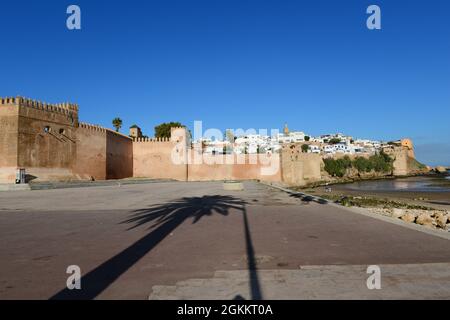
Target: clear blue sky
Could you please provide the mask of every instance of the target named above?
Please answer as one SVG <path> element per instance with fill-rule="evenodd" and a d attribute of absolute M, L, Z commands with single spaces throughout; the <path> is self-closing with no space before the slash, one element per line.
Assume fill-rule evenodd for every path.
<path fill-rule="evenodd" d="M 1 1 L 0 96 L 20 95 L 54 103 L 68 101 L 80 104 L 80 120 L 111 127 L 111 119 L 119 115 L 124 121 L 123 132 L 134 122 L 143 128 L 144 133 L 152 135 L 154 126 L 165 121 L 179 121 L 192 128 L 194 120 L 202 120 L 204 128 L 280 128 L 287 122 L 290 128 L 314 135 L 339 131 L 357 137 L 388 140 L 408 136 L 414 140 L 418 159 L 430 164 L 450 164 L 450 0 L 426 0 L 367 1 L 361 0 L 322 1 L 246 0 L 71 1 Z M 82 12 L 82 31 L 69 31 L 66 27 L 66 7 L 71 4 L 80 5 Z M 366 8 L 371 4 L 380 5 L 382 12 L 382 31 L 371 31 L 366 28 Z"/>

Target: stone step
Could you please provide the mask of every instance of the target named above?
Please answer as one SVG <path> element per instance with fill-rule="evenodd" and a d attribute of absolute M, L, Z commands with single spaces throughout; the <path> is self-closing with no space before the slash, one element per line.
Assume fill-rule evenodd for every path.
<path fill-rule="evenodd" d="M 3 184 L 4 183 L 0 184 L 0 191 L 24 191 L 31 190 L 29 184 L 13 184 L 15 183 Z"/>
<path fill-rule="evenodd" d="M 36 182 L 30 183 L 31 190 L 39 190 L 56 189 L 75 188 L 90 187 L 113 186 L 131 185 L 138 184 L 145 184 L 159 182 L 167 182 L 171 180 L 165 179 L 119 179 L 117 180 L 107 180 L 89 181 L 85 180 L 60 182 Z"/>
<path fill-rule="evenodd" d="M 367 285 L 367 280 L 370 275 L 366 273 L 368 266 L 310 266 L 295 270 L 258 270 L 257 277 L 250 277 L 248 270 L 216 271 L 213 278 L 205 279 L 189 279 L 177 282 L 174 286 L 153 286 L 149 299 L 252 299 L 251 287 L 253 286 L 253 291 L 259 291 L 263 299 L 450 299 L 450 263 L 437 263 L 435 264 L 399 265 L 381 265 L 381 290 L 368 290 Z"/>

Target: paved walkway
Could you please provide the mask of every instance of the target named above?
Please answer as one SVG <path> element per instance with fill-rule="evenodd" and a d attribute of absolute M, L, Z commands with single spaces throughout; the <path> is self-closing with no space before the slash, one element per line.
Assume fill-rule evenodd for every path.
<path fill-rule="evenodd" d="M 330 297 L 341 298 L 352 292 L 360 294 L 368 275 L 364 272 L 367 265 L 416 265 L 418 269 L 394 266 L 385 272 L 395 281 L 395 269 L 399 272 L 398 279 L 413 279 L 425 268 L 430 271 L 420 281 L 408 287 L 401 286 L 400 295 L 408 299 L 414 295 L 428 297 L 434 289 L 439 297 L 444 297 L 450 288 L 448 275 L 440 263 L 450 263 L 450 249 L 448 240 L 356 213 L 349 210 L 305 198 L 299 198 L 255 182 L 245 182 L 245 191 L 224 191 L 220 182 L 187 183 L 181 182 L 162 182 L 146 184 L 0 193 L 0 298 L 80 298 L 147 299 L 152 294 L 156 298 L 166 295 L 153 288 L 172 287 L 191 279 L 216 279 L 217 275 L 233 272 L 251 276 L 232 292 L 223 287 L 228 297 L 239 295 L 246 299 L 283 297 L 294 298 Z M 321 272 L 324 282 L 310 280 L 307 290 L 299 284 L 304 266 L 343 266 L 352 279 L 350 288 L 328 271 Z M 65 290 L 67 275 L 66 268 L 70 265 L 79 265 L 83 274 L 81 291 Z M 286 284 L 284 295 L 282 282 L 272 292 L 269 285 L 271 273 L 279 271 Z M 374 294 L 373 290 L 362 297 L 391 297 L 396 296 L 385 287 Z M 324 287 L 335 282 L 337 292 L 324 291 Z M 209 292 L 209 298 L 225 297 L 218 288 L 216 294 Z M 201 297 L 206 291 L 197 295 L 193 285 L 190 298 Z"/>
<path fill-rule="evenodd" d="M 367 281 L 371 274 L 366 273 L 368 266 L 353 265 L 303 266 L 296 270 L 261 270 L 256 273 L 260 284 L 260 295 L 269 300 L 324 299 L 328 300 L 341 299 L 450 299 L 450 263 L 444 263 L 430 264 L 380 265 L 380 287 L 368 290 Z M 149 298 L 150 300 L 191 299 L 211 299 L 211 298 L 227 300 L 236 299 L 250 299 L 252 295 L 251 285 L 252 281 L 251 276 L 247 270 L 237 271 L 216 271 L 213 278 L 203 279 L 189 279 L 178 282 L 172 286 L 154 286 Z"/>

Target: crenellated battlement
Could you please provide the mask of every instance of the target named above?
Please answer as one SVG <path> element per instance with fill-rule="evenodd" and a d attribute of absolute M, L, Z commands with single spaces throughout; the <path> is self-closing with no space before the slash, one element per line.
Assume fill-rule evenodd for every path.
<path fill-rule="evenodd" d="M 8 106 L 27 107 L 41 110 L 51 112 L 61 113 L 62 114 L 69 115 L 78 114 L 78 105 L 76 104 L 68 103 L 52 104 L 18 96 L 16 97 L 0 97 L 0 106 Z"/>
<path fill-rule="evenodd" d="M 86 129 L 94 131 L 101 132 L 105 133 L 108 129 L 100 126 L 98 125 L 94 125 L 82 122 L 79 123 L 79 128 Z"/>
<path fill-rule="evenodd" d="M 0 97 L 0 105 L 10 106 L 13 105 L 17 105 L 16 99 L 18 98 L 14 97 Z"/>
<path fill-rule="evenodd" d="M 170 139 L 168 138 L 146 138 L 142 137 L 140 138 L 135 138 L 134 142 L 143 143 L 148 142 L 152 143 L 161 142 L 170 142 Z"/>
<path fill-rule="evenodd" d="M 89 124 L 84 122 L 80 122 L 78 126 L 78 128 L 89 130 L 101 133 L 106 133 L 108 132 L 117 136 L 131 140 L 132 140 L 132 138 L 119 132 L 114 131 L 114 130 L 97 125 Z"/>

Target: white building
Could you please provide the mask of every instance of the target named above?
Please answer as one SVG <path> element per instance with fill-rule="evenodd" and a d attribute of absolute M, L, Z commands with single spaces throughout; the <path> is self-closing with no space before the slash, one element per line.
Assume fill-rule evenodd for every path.
<path fill-rule="evenodd" d="M 319 154 L 321 153 L 321 149 L 320 146 L 316 145 L 309 145 L 309 150 L 307 151 L 311 153 L 315 153 Z"/>
<path fill-rule="evenodd" d="M 304 142 L 305 140 L 305 136 L 304 132 L 299 131 L 297 132 L 289 132 L 289 136 L 290 136 L 292 140 L 291 142 Z"/>
<path fill-rule="evenodd" d="M 305 133 L 300 131 L 296 131 L 294 132 L 290 132 L 286 134 L 282 134 L 280 133 L 276 135 L 276 140 L 280 143 L 293 143 L 304 142 L 305 140 Z"/>

